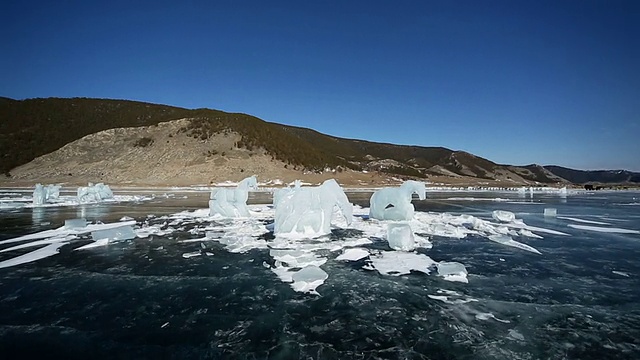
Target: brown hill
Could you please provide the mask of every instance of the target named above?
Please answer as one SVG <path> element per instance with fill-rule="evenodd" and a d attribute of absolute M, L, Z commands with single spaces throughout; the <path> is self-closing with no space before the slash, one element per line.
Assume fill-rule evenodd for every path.
<path fill-rule="evenodd" d="M 164 181 L 180 176 L 194 183 L 207 183 L 218 177 L 242 176 L 240 170 L 262 172 L 336 173 L 363 174 L 363 182 L 378 173 L 401 177 L 466 179 L 475 178 L 484 181 L 497 181 L 509 186 L 533 182 L 552 183 L 564 180 L 543 169 L 500 165 L 465 152 L 438 147 L 407 146 L 340 138 L 326 135 L 313 130 L 267 122 L 249 115 L 206 109 L 192 110 L 132 101 L 77 98 L 65 99 L 60 98 L 15 100 L 0 97 L 0 171 L 22 178 L 33 177 L 47 169 L 49 176 L 86 176 L 96 181 L 103 179 L 116 179 L 120 182 L 145 182 Z M 148 164 L 154 164 L 153 169 L 136 175 L 134 170 L 143 168 Z M 264 166 L 263 170 L 249 165 L 248 158 Z"/>

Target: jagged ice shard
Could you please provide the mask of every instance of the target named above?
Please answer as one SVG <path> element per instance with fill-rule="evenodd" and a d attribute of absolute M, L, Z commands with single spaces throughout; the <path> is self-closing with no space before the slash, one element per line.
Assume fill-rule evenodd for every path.
<path fill-rule="evenodd" d="M 216 188 L 211 191 L 209 205 L 210 215 L 220 214 L 224 217 L 236 218 L 243 217 L 251 217 L 250 213 L 246 203 L 248 199 L 248 193 L 250 189 L 254 190 L 257 189 L 257 179 L 255 175 L 242 180 L 235 189 Z"/>
<path fill-rule="evenodd" d="M 89 183 L 87 187 L 79 187 L 77 191 L 77 199 L 79 203 L 99 202 L 106 199 L 113 199 L 113 193 L 109 186 L 102 183 L 95 184 Z"/>
<path fill-rule="evenodd" d="M 329 234 L 333 209 L 337 205 L 340 209 L 347 223 L 351 225 L 353 208 L 342 188 L 333 178 L 316 187 L 295 187 L 278 193 L 278 196 L 274 196 L 275 217 L 274 228 L 274 233 L 278 235 L 289 234 L 297 236 L 316 237 Z"/>
<path fill-rule="evenodd" d="M 409 180 L 403 183 L 399 188 L 383 188 L 375 192 L 370 199 L 370 217 L 380 220 L 397 220 L 395 221 L 412 220 L 414 213 L 414 207 L 411 203 L 413 193 L 417 193 L 420 200 L 426 199 L 426 190 L 424 182 Z"/>

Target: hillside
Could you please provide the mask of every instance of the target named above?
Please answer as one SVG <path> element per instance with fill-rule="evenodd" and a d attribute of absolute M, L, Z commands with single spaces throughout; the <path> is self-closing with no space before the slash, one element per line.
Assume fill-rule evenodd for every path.
<path fill-rule="evenodd" d="M 93 166 L 90 158 L 103 162 L 102 167 L 111 168 L 110 156 L 126 156 L 119 160 L 119 166 L 125 168 L 126 157 L 135 148 L 131 156 L 172 158 L 176 161 L 168 163 L 157 162 L 153 171 L 134 177 L 139 181 L 158 178 L 160 173 L 175 173 L 174 169 L 200 163 L 206 166 L 190 175 L 202 180 L 211 178 L 210 173 L 220 174 L 219 164 L 229 164 L 231 157 L 220 160 L 221 152 L 240 154 L 234 161 L 239 163 L 237 169 L 252 167 L 241 163 L 240 158 L 260 155 L 262 164 L 269 164 L 273 169 L 311 173 L 321 173 L 328 170 L 347 171 L 354 173 L 378 173 L 393 176 L 421 178 L 444 177 L 453 179 L 474 178 L 481 180 L 502 182 L 506 186 L 533 183 L 567 183 L 565 179 L 547 168 L 534 165 L 523 167 L 501 165 L 465 152 L 439 147 L 408 146 L 333 137 L 308 129 L 267 122 L 251 115 L 207 109 L 188 109 L 133 101 L 78 98 L 65 99 L 57 98 L 16 100 L 0 97 L 0 173 L 16 174 L 16 167 L 21 166 L 22 176 L 36 176 L 39 169 L 48 168 L 57 173 L 51 166 L 54 162 L 59 170 L 67 163 L 82 158 L 87 169 Z M 94 148 L 89 142 L 100 139 L 101 148 Z M 159 126 L 166 130 L 157 134 L 153 128 Z M 165 129 L 164 123 L 171 123 L 171 131 Z M 137 132 L 128 130 L 134 128 L 146 129 Z M 93 150 L 98 154 L 87 154 Z"/>
<path fill-rule="evenodd" d="M 632 172 L 624 170 L 597 170 L 593 171 L 578 170 L 552 165 L 548 165 L 543 167 L 554 174 L 576 184 L 597 183 L 607 184 L 612 183 L 617 183 L 621 184 L 628 183 L 640 184 L 640 173 Z"/>

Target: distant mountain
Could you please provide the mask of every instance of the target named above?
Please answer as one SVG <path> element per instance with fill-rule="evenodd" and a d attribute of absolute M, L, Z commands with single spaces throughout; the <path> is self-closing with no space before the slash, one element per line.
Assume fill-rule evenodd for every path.
<path fill-rule="evenodd" d="M 88 135 L 111 129 L 150 126 L 173 120 L 188 119 L 178 131 L 204 143 L 217 134 L 237 134 L 239 140 L 232 144 L 235 148 L 261 152 L 275 160 L 288 164 L 293 170 L 320 172 L 326 169 L 349 169 L 357 171 L 372 171 L 405 177 L 424 178 L 434 175 L 457 177 L 473 177 L 481 179 L 504 181 L 505 186 L 532 183 L 552 183 L 583 182 L 566 178 L 567 174 L 555 171 L 556 167 L 499 165 L 489 160 L 461 151 L 456 151 L 441 147 L 406 146 L 342 138 L 326 135 L 310 129 L 267 122 L 256 117 L 245 114 L 206 109 L 192 110 L 169 106 L 132 101 L 82 98 L 57 98 L 18 100 L 0 98 L 0 172 L 5 173 L 40 156 L 50 153 Z M 638 178 L 636 173 L 624 181 L 631 181 Z"/>
<path fill-rule="evenodd" d="M 571 182 L 576 184 L 597 183 L 621 183 L 640 183 L 640 173 L 623 170 L 600 170 L 592 171 L 578 170 L 552 165 L 548 165 L 543 167 L 550 172 Z"/>

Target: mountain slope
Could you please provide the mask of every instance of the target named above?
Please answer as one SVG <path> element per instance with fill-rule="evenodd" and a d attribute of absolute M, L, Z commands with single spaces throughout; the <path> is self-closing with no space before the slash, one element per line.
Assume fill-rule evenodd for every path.
<path fill-rule="evenodd" d="M 309 129 L 267 122 L 251 115 L 207 109 L 190 109 L 132 101 L 79 98 L 64 99 L 57 98 L 17 100 L 0 97 L 0 172 L 9 173 L 11 169 L 59 149 L 72 142 L 104 130 L 156 126 L 161 123 L 182 119 L 181 125 L 171 136 L 183 135 L 205 143 L 222 135 L 236 134 L 230 149 L 244 149 L 249 153 L 264 155 L 268 161 L 280 162 L 286 168 L 298 171 L 322 172 L 327 168 L 340 170 L 349 169 L 357 171 L 380 172 L 394 175 L 421 178 L 432 176 L 465 177 L 502 181 L 507 186 L 529 183 L 557 183 L 566 181 L 552 172 L 537 166 L 522 167 L 501 165 L 462 151 L 455 151 L 441 147 L 406 146 L 334 137 Z M 167 151 L 185 151 L 178 148 L 168 148 Z M 166 142 L 155 146 L 170 146 Z M 135 141 L 154 141 L 141 138 Z M 113 136 L 122 136 L 117 130 Z M 207 151 L 218 151 L 213 148 Z"/>
<path fill-rule="evenodd" d="M 555 175 L 563 178 L 573 183 L 579 184 L 592 183 L 640 183 L 640 173 L 637 173 L 624 170 L 600 170 L 592 171 L 576 170 L 558 166 L 548 165 L 543 167 Z"/>

